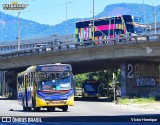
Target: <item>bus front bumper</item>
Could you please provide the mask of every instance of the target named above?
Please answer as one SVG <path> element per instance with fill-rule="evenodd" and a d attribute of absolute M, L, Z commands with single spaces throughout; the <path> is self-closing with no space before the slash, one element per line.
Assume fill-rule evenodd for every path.
<path fill-rule="evenodd" d="M 37 97 L 36 103 L 36 107 L 40 107 L 51 106 L 56 106 L 54 107 L 58 106 L 62 106 L 66 105 L 73 106 L 74 104 L 74 96 L 72 96 L 67 99 L 69 100 L 44 100 L 40 98 Z"/>

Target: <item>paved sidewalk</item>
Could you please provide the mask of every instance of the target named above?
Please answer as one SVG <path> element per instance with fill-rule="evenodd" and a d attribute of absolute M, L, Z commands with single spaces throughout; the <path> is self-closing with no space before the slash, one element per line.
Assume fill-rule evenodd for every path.
<path fill-rule="evenodd" d="M 10 97 L 4 96 L 0 96 L 0 100 L 17 100 L 17 97 Z"/>
<path fill-rule="evenodd" d="M 1 96 L 0 96 L 0 100 L 12 100 L 7 97 Z"/>
<path fill-rule="evenodd" d="M 2 98 L 6 98 L 8 97 L 2 96 L 0 96 L 0 100 Z"/>
<path fill-rule="evenodd" d="M 145 111 L 143 110 L 150 111 L 156 111 L 157 113 L 157 110 L 160 114 L 160 102 L 154 102 L 156 103 L 151 103 L 137 104 L 123 104 L 125 105 L 121 104 L 116 104 L 118 105 L 114 104 L 117 106 L 122 107 L 127 109 L 136 110 L 141 110 Z"/>

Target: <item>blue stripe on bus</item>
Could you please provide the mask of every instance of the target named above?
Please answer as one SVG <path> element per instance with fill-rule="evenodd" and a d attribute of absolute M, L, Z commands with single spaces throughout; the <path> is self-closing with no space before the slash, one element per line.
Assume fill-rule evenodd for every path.
<path fill-rule="evenodd" d="M 60 93 L 55 92 L 57 93 L 52 92 L 50 92 L 54 94 L 47 95 L 43 92 L 41 91 L 37 91 L 37 95 L 44 98 L 44 99 L 49 100 L 67 100 L 69 96 L 73 95 L 74 94 L 74 90 L 70 90 L 70 91 L 62 95 L 62 93 L 58 92 Z"/>

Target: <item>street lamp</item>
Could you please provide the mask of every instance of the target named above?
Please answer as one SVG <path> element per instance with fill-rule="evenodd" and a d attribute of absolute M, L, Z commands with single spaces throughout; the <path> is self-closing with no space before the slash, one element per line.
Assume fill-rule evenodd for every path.
<path fill-rule="evenodd" d="M 4 24 L 3 14 L 2 12 L 1 23 L 2 27 L 1 36 L 1 41 L 3 44 L 3 36 Z"/>
<path fill-rule="evenodd" d="M 156 28 L 156 7 L 152 0 L 150 0 L 152 4 L 154 7 L 154 18 L 155 30 L 155 35 L 157 33 Z"/>
<path fill-rule="evenodd" d="M 67 4 L 69 3 L 73 3 L 73 1 L 71 2 L 66 2 L 66 40 L 67 40 L 68 28 L 68 24 L 67 19 L 68 21 L 67 16 Z"/>
<path fill-rule="evenodd" d="M 94 0 L 93 1 L 93 41 L 94 39 Z"/>
<path fill-rule="evenodd" d="M 90 25 L 88 26 L 93 28 L 93 39 L 91 40 L 94 40 L 94 30 L 95 26 L 94 22 L 95 24 L 94 17 L 94 12 L 95 14 L 94 9 L 94 0 L 92 1 L 93 7 L 92 5 L 93 12 L 91 11 L 89 12 L 93 13 L 93 18 L 92 16 L 93 20 L 92 18 L 93 22 L 92 24 L 88 24 Z"/>
<path fill-rule="evenodd" d="M 17 38 L 17 42 L 18 48 L 17 48 L 19 52 L 20 48 L 20 40 L 21 36 L 20 38 L 22 27 L 23 28 L 27 25 L 28 26 L 28 24 L 26 24 L 26 25 L 23 25 L 23 27 L 20 26 L 20 19 L 19 15 L 20 17 L 20 12 L 18 12 L 18 25 Z M 29 24 L 33 24 L 32 22 L 30 23 Z"/>
<path fill-rule="evenodd" d="M 145 24 L 145 9 L 144 4 L 144 0 L 143 1 L 143 18 Z"/>

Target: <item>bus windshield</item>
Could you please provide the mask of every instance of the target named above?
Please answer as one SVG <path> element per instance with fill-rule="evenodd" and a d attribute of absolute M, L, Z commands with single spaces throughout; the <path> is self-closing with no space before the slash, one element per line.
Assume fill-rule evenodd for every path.
<path fill-rule="evenodd" d="M 142 17 L 138 17 L 134 16 L 135 17 L 132 17 L 134 22 L 139 24 L 143 24 L 144 22 Z"/>
<path fill-rule="evenodd" d="M 123 16 L 126 26 L 127 32 L 132 33 L 136 35 L 140 35 L 145 34 L 145 28 L 143 22 L 143 18 L 129 15 L 125 15 Z"/>
<path fill-rule="evenodd" d="M 132 16 L 133 20 L 134 24 L 133 22 L 134 26 L 134 33 L 140 35 L 144 34 L 145 32 L 145 28 L 143 24 L 144 24 L 143 18 L 141 17 Z"/>
<path fill-rule="evenodd" d="M 38 90 L 70 90 L 72 88 L 71 81 L 71 73 L 69 72 L 59 72 L 55 73 L 52 73 L 48 74 L 46 78 L 41 79 L 38 83 Z"/>
<path fill-rule="evenodd" d="M 98 84 L 91 84 L 89 83 L 85 85 L 85 90 L 88 91 L 98 91 Z"/>

